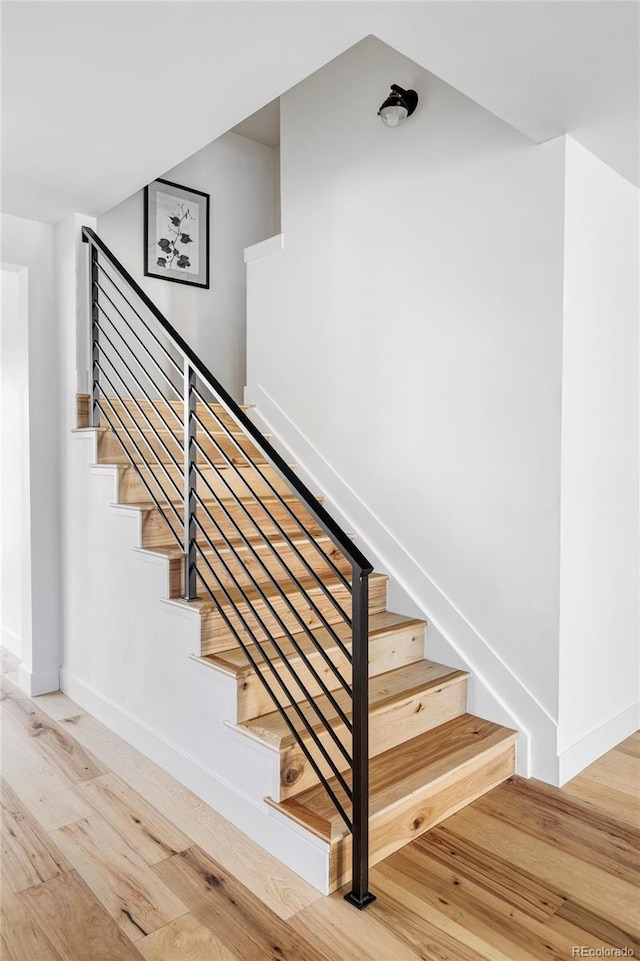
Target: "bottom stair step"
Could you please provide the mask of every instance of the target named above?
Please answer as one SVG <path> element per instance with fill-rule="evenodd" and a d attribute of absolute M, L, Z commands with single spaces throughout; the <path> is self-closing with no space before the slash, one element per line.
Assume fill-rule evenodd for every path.
<path fill-rule="evenodd" d="M 468 714 L 463 714 L 372 759 L 370 763 L 370 864 L 375 864 L 511 776 L 515 769 L 515 732 Z M 351 878 L 351 835 L 323 787 L 317 785 L 293 798 L 278 802 L 266 799 L 271 806 L 331 844 L 330 891 L 335 890 Z M 350 814 L 346 797 L 335 778 L 328 782 L 345 809 Z"/>
<path fill-rule="evenodd" d="M 371 679 L 369 686 L 369 757 L 384 753 L 401 743 L 418 736 L 463 713 L 467 702 L 467 673 L 424 660 L 383 673 Z M 256 738 L 272 745 L 280 751 L 280 800 L 297 795 L 320 781 L 278 711 L 242 723 L 240 727 Z M 298 703 L 298 708 L 340 772 L 349 766 L 308 701 Z M 313 698 L 313 703 L 330 725 L 333 732 L 349 752 L 352 735 L 324 694 Z M 326 777 L 331 777 L 331 768 L 318 753 L 308 731 L 294 709 L 285 708 L 289 723 L 294 727 Z M 351 698 L 341 688 L 332 694 L 350 721 L 352 716 Z"/>

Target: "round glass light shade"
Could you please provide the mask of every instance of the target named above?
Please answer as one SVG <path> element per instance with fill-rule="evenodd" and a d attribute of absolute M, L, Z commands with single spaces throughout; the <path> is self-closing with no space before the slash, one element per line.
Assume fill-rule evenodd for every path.
<path fill-rule="evenodd" d="M 395 127 L 408 116 L 408 111 L 406 106 L 400 101 L 383 106 L 379 111 L 379 115 L 384 124 L 390 127 Z"/>

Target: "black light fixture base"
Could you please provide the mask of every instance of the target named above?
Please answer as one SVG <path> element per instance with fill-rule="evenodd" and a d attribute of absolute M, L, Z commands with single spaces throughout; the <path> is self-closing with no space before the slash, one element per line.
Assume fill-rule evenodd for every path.
<path fill-rule="evenodd" d="M 400 97 L 404 103 L 407 109 L 407 115 L 411 116 L 417 107 L 418 101 L 418 95 L 416 91 L 412 89 L 406 90 L 398 85 L 396 84 L 391 84 L 391 90 L 396 92 Z"/>
<path fill-rule="evenodd" d="M 363 910 L 376 900 L 376 896 L 369 892 L 368 892 L 360 898 L 353 892 L 350 892 L 343 897 L 346 901 L 360 910 Z"/>

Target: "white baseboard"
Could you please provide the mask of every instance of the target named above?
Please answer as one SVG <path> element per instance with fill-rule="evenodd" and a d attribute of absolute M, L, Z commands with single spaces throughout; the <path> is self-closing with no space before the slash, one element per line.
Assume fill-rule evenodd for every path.
<path fill-rule="evenodd" d="M 272 814 L 270 807 L 257 805 L 254 801 L 239 792 L 203 764 L 71 673 L 61 669 L 61 690 L 81 707 L 180 782 L 252 839 L 322 893 L 328 893 L 329 849 L 327 844 L 307 832 L 303 832 L 292 822 L 285 824 Z"/>
<path fill-rule="evenodd" d="M 58 668 L 37 672 L 32 672 L 22 663 L 18 669 L 18 681 L 20 688 L 24 691 L 31 697 L 35 697 L 60 690 L 60 672 Z"/>
<path fill-rule="evenodd" d="M 637 731 L 640 727 L 640 702 L 636 702 L 586 735 L 559 754 L 559 787 L 564 784 L 622 741 Z"/>
<path fill-rule="evenodd" d="M 514 727 L 520 732 L 517 751 L 517 771 L 524 777 L 534 776 L 553 783 L 557 780 L 556 722 L 523 683 L 509 668 L 414 558 L 405 549 L 324 458 L 262 386 L 252 385 L 246 389 L 246 403 L 253 405 L 252 417 L 286 449 L 288 458 L 296 463 L 300 475 L 313 491 L 321 491 L 331 505 L 331 512 L 347 530 L 355 532 L 366 546 L 366 552 L 377 565 L 392 577 L 393 588 L 412 602 L 417 615 L 429 621 L 429 653 L 434 659 L 462 663 L 472 672 L 475 688 L 474 701 L 485 718 Z M 534 739 L 538 749 L 531 748 Z"/>

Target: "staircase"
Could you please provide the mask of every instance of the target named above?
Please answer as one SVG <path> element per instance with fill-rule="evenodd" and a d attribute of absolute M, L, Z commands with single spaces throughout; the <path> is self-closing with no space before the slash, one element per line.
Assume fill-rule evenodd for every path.
<path fill-rule="evenodd" d="M 287 820 L 325 842 L 330 851 L 328 889 L 332 891 L 351 880 L 355 869 L 361 874 L 353 902 L 362 908 L 373 899 L 366 890 L 366 865 L 376 863 L 515 773 L 515 732 L 466 713 L 469 674 L 425 659 L 426 622 L 387 610 L 387 575 L 365 570 L 365 610 L 359 610 L 350 541 L 323 512 L 321 499 L 292 488 L 290 466 L 283 469 L 264 441 L 228 403 L 207 402 L 191 377 L 185 399 L 172 400 L 138 390 L 145 368 L 138 350 L 135 372 L 124 373 L 112 356 L 108 369 L 103 354 L 128 332 L 97 303 L 116 271 L 146 306 L 150 304 L 123 268 L 90 231 L 84 232 L 92 244 L 93 394 L 78 396 L 78 429 L 96 431 L 99 463 L 118 467 L 120 503 L 140 511 L 143 549 L 168 560 L 171 603 L 198 611 L 200 628 L 199 662 L 235 681 L 237 713 L 232 725 L 240 736 L 266 746 L 279 759 L 279 785 L 265 801 L 275 817 Z M 98 272 L 98 248 L 108 256 L 112 274 Z M 368 661 L 368 681 L 356 677 L 363 652 Z M 359 711 L 358 683 L 368 699 L 368 715 Z M 357 744 L 368 749 L 369 765 L 358 763 Z M 107 298 L 125 322 L 132 319 Z M 365 811 L 364 824 L 357 822 L 356 810 Z M 366 631 L 356 647 L 354 641 L 363 625 Z"/>
<path fill-rule="evenodd" d="M 424 659 L 426 622 L 387 611 L 387 576 L 374 572 L 369 595 L 370 864 L 374 864 L 514 774 L 515 732 L 466 713 L 468 673 Z M 329 889 L 334 890 L 350 880 L 351 835 L 257 675 L 211 600 L 184 601 L 184 557 L 171 538 L 166 524 L 124 451 L 125 431 L 99 427 L 98 432 L 99 462 L 119 466 L 121 502 L 141 510 L 143 548 L 169 559 L 171 595 L 174 603 L 198 608 L 201 620 L 200 661 L 234 678 L 237 686 L 237 730 L 277 750 L 280 758 L 280 795 L 264 799 L 268 805 L 331 845 Z M 278 644 L 284 654 L 271 662 L 280 675 L 298 678 L 332 726 L 342 745 L 349 747 L 349 731 L 309 670 L 314 667 L 349 719 L 350 704 L 327 662 L 327 658 L 347 677 L 349 665 L 340 646 L 310 609 L 302 612 L 325 653 L 323 658 L 285 609 L 280 611 L 294 630 L 293 637 Z M 232 498 L 226 506 L 249 539 L 253 550 L 236 535 L 232 550 L 209 521 L 215 552 L 207 546 L 206 553 L 240 609 L 247 606 L 246 599 L 234 594 L 227 566 L 249 591 L 249 573 L 262 584 L 275 606 L 278 599 L 253 553 L 260 554 L 272 572 L 279 564 L 246 515 L 259 518 L 262 508 L 254 498 L 242 497 L 240 508 Z M 348 567 L 327 536 L 293 496 L 288 500 L 309 531 L 306 537 L 275 499 L 264 502 L 304 557 L 312 556 L 311 539 L 346 573 Z M 297 705 L 341 771 L 348 765 L 296 681 L 287 685 Z M 306 573 L 292 547 L 273 525 L 264 532 L 273 548 L 301 578 Z M 326 618 L 349 651 L 351 634 L 324 596 L 316 598 Z M 129 429 L 144 436 L 145 430 L 133 400 L 121 405 L 113 399 Z M 230 538 L 235 531 L 221 504 L 209 497 L 206 506 Z M 272 630 L 278 630 L 266 603 L 254 587 L 248 597 Z M 299 716 L 289 707 L 287 716 L 309 748 L 314 744 Z M 347 807 L 346 794 L 326 763 L 320 763 L 332 789 Z M 88 427 L 89 396 L 78 397 L 79 427 Z M 340 583 L 326 571 L 325 583 L 339 603 L 345 601 Z M 247 634 L 249 649 L 263 675 L 271 670 Z M 182 450 L 181 426 L 176 422 L 175 433 L 166 432 L 167 446 Z M 298 603 L 299 594 L 283 581 L 283 588 L 293 603 Z M 240 430 L 236 432 L 245 449 L 261 462 Z M 217 590 L 222 609 L 232 616 L 229 600 Z M 165 400 L 154 405 L 170 421 Z M 205 567 L 205 575 L 215 593 L 217 582 Z M 151 484 L 161 494 L 151 468 L 146 466 Z M 308 592 L 319 594 L 319 588 L 304 580 Z M 155 445 L 158 458 L 168 456 Z M 212 404 L 219 417 L 225 412 Z"/>

